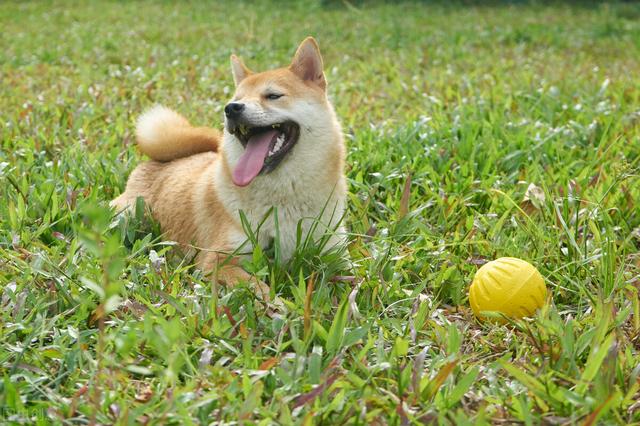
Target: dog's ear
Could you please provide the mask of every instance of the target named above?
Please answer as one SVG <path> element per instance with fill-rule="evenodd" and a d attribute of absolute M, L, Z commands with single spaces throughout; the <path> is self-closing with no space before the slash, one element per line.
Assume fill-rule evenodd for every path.
<path fill-rule="evenodd" d="M 317 85 L 323 89 L 326 89 L 326 82 L 323 70 L 323 63 L 319 48 L 317 43 L 313 37 L 307 37 L 299 46 L 289 67 L 291 71 L 303 80 Z"/>
<path fill-rule="evenodd" d="M 230 58 L 232 72 L 234 80 L 236 86 L 240 84 L 240 82 L 248 76 L 252 74 L 252 73 L 244 64 L 240 58 L 233 54 L 232 54 Z"/>

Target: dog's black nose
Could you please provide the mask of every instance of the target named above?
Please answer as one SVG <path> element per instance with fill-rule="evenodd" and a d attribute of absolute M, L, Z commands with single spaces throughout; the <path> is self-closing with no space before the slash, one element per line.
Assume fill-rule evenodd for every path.
<path fill-rule="evenodd" d="M 224 109 L 225 113 L 226 116 L 232 118 L 237 117 L 245 108 L 245 104 L 236 102 L 232 102 L 228 104 L 227 104 Z"/>

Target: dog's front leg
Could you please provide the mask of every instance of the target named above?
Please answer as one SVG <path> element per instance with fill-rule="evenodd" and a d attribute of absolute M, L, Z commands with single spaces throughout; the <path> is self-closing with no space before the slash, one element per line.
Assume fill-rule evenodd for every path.
<path fill-rule="evenodd" d="M 207 253 L 204 257 L 201 263 L 202 269 L 207 272 L 211 271 L 211 278 L 229 287 L 233 287 L 242 282 L 248 282 L 258 297 L 266 302 L 270 302 L 270 289 L 268 285 L 254 276 L 250 274 L 240 267 L 238 263 L 238 258 L 217 253 Z"/>

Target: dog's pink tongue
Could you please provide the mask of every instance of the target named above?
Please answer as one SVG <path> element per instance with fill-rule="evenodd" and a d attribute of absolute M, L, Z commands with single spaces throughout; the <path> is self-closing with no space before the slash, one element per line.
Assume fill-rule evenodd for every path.
<path fill-rule="evenodd" d="M 233 181 L 236 185 L 244 187 L 250 183 L 260 172 L 264 164 L 264 161 L 267 155 L 272 141 L 278 134 L 277 130 L 272 130 L 250 137 L 244 152 L 240 158 L 232 174 Z"/>

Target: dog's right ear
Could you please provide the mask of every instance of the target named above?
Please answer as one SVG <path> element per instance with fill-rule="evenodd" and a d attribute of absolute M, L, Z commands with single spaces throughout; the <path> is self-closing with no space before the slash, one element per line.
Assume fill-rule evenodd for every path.
<path fill-rule="evenodd" d="M 232 72 L 234 80 L 236 87 L 243 80 L 252 73 L 244 64 L 240 58 L 233 54 L 232 54 L 230 58 Z"/>

